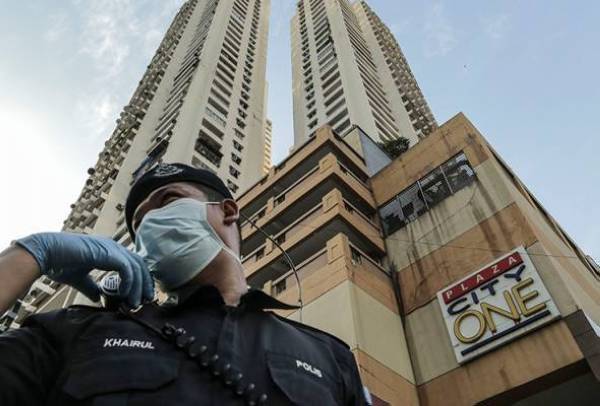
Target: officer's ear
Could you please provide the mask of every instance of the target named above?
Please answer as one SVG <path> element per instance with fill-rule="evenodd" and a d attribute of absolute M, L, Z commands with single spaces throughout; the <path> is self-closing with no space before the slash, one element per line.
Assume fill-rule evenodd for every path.
<path fill-rule="evenodd" d="M 224 224 L 228 226 L 237 223 L 240 217 L 239 212 L 239 208 L 235 200 L 226 198 L 220 203 L 224 213 L 224 218 L 223 220 Z"/>

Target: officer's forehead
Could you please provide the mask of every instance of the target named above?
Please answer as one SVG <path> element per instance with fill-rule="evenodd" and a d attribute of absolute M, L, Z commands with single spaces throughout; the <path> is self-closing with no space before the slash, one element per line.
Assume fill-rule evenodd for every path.
<path fill-rule="evenodd" d="M 169 183 L 158 188 L 149 193 L 147 197 L 137 206 L 134 212 L 133 219 L 134 221 L 139 220 L 139 216 L 145 214 L 150 207 L 147 207 L 155 196 L 168 189 L 168 193 L 172 191 L 174 195 L 188 196 L 203 201 L 207 201 L 209 196 L 202 190 L 201 185 L 191 182 L 178 181 Z M 155 202 L 156 204 L 160 204 L 162 202 Z"/>

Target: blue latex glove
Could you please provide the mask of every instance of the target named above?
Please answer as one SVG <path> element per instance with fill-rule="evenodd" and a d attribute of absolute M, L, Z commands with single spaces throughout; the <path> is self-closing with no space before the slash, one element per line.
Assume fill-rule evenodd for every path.
<path fill-rule="evenodd" d="M 113 240 L 102 237 L 62 232 L 50 232 L 34 234 L 14 242 L 27 250 L 36 260 L 42 273 L 54 281 L 72 286 L 95 302 L 100 299 L 100 290 L 89 274 L 94 269 L 118 272 L 122 281 L 119 289 L 119 293 L 131 307 L 137 307 L 144 301 L 152 301 L 154 294 L 154 283 L 142 258 L 127 249 Z"/>

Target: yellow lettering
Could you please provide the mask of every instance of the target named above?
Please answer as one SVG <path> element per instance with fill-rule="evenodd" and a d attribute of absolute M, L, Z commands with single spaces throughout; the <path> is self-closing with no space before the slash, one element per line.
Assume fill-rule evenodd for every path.
<path fill-rule="evenodd" d="M 520 316 L 518 310 L 509 292 L 504 290 L 503 294 L 509 308 L 509 310 L 504 309 L 484 302 L 481 303 L 481 309 L 484 317 L 486 321 L 488 327 L 493 334 L 497 331 L 497 327 L 494 321 L 492 316 L 492 312 L 496 313 L 507 318 L 509 318 L 515 321 L 520 321 Z"/>
<path fill-rule="evenodd" d="M 484 317 L 482 313 L 478 311 L 473 310 L 469 310 L 459 315 L 455 320 L 454 327 L 454 333 L 458 340 L 466 344 L 474 342 L 480 339 L 486 330 L 486 322 Z M 461 322 L 468 317 L 474 317 L 478 320 L 479 326 L 478 331 L 473 335 L 469 337 L 463 335 L 461 328 Z"/>
<path fill-rule="evenodd" d="M 537 313 L 546 308 L 546 303 L 540 303 L 530 308 L 527 307 L 527 302 L 528 302 L 539 296 L 539 292 L 535 290 L 525 294 L 522 294 L 520 291 L 526 288 L 534 282 L 531 277 L 522 281 L 511 288 L 512 293 L 522 314 L 526 317 Z"/>

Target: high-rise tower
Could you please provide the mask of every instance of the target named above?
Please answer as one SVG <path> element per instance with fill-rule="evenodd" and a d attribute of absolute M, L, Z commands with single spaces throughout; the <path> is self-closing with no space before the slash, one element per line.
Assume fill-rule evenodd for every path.
<path fill-rule="evenodd" d="M 267 145 L 266 136 L 266 61 L 270 0 L 188 0 L 179 10 L 142 78 L 129 103 L 123 110 L 114 131 L 107 141 L 95 165 L 88 170 L 89 177 L 64 225 L 64 230 L 109 236 L 127 246 L 131 244 L 124 220 L 124 202 L 131 185 L 141 174 L 158 162 L 182 162 L 214 171 L 224 180 L 235 195 L 241 192 L 264 175 Z M 9 315 L 13 318 L 32 312 L 66 306 L 74 301 L 75 292 L 64 287 L 56 291 L 57 285 L 43 277 Z"/>
<path fill-rule="evenodd" d="M 423 95 L 404 55 L 392 32 L 375 13 L 364 0 L 360 0 L 353 4 L 353 8 L 358 20 L 365 39 L 373 55 L 383 85 L 392 105 L 392 109 L 402 133 L 409 134 L 413 131 L 420 138 L 426 136 L 438 125 Z M 397 108 L 403 104 L 404 108 Z"/>
<path fill-rule="evenodd" d="M 325 124 L 331 125 L 337 133 L 343 133 L 353 124 L 359 126 L 378 141 L 387 141 L 403 136 L 413 144 L 422 136 L 428 133 L 435 123 L 401 52 L 391 33 L 363 2 L 351 6 L 348 0 L 300 0 L 291 24 L 295 145 L 299 146 L 319 127 Z M 422 112 L 427 112 L 429 127 L 425 128 L 425 124 L 418 124 L 419 116 L 413 106 L 418 101 L 425 106 Z M 410 76 L 404 79 L 405 71 Z"/>
<path fill-rule="evenodd" d="M 106 144 L 95 167 L 89 169 L 90 177 L 65 224 L 65 229 L 111 236 L 127 245 L 129 241 L 124 222 L 123 204 L 130 186 L 137 177 L 160 160 L 182 162 L 214 171 L 225 181 L 235 195 L 263 176 L 266 117 L 265 112 L 266 84 L 265 80 L 269 5 L 269 0 L 191 0 L 185 3 L 175 18 L 133 97 L 122 113 L 115 131 Z"/>

